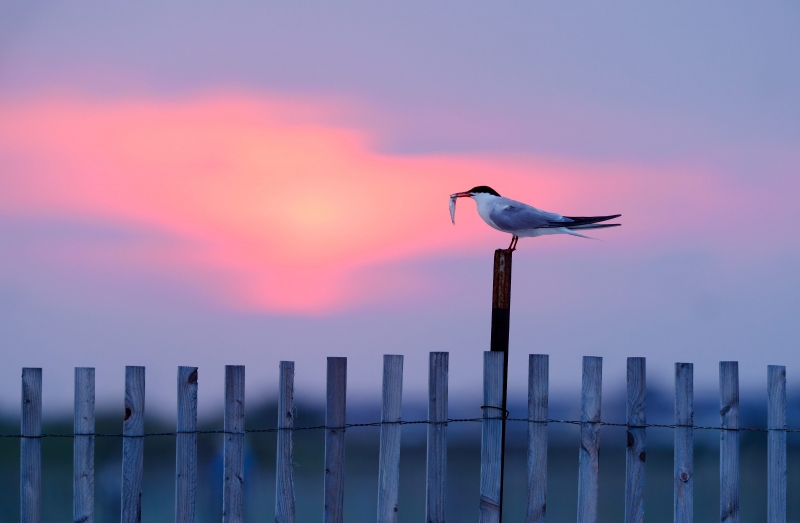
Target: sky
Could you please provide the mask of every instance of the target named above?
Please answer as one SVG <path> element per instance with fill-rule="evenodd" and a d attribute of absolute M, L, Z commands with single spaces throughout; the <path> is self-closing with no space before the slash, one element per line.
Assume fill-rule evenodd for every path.
<path fill-rule="evenodd" d="M 675 361 L 695 362 L 696 391 L 712 393 L 717 386 L 719 360 L 739 360 L 742 386 L 754 398 L 765 398 L 767 364 L 787 364 L 789 395 L 800 394 L 794 361 L 800 337 L 800 237 L 794 227 L 800 192 L 800 8 L 796 2 L 679 2 L 668 5 L 545 3 L 494 5 L 411 2 L 393 5 L 241 2 L 233 6 L 147 1 L 124 5 L 0 1 L 0 412 L 18 411 L 20 368 L 43 366 L 45 413 L 71 411 L 73 366 L 96 366 L 98 407 L 122 408 L 124 365 L 146 365 L 149 413 L 172 416 L 177 365 L 199 366 L 201 411 L 221 408 L 224 364 L 246 364 L 248 399 L 274 397 L 280 360 L 297 361 L 297 399 L 322 402 L 326 356 L 348 356 L 350 403 L 374 401 L 380 392 L 381 354 L 405 354 L 405 398 L 420 401 L 427 392 L 427 352 L 450 351 L 450 396 L 470 405 L 481 400 L 482 352 L 489 348 L 492 257 L 511 238 L 483 224 L 470 201 L 459 200 L 454 227 L 447 214 L 447 195 L 481 184 L 545 210 L 578 216 L 621 213 L 622 227 L 595 233 L 603 242 L 570 237 L 523 238 L 514 254 L 510 351 L 510 395 L 525 399 L 527 353 L 550 353 L 552 394 L 578 402 L 581 356 L 604 356 L 604 391 L 623 391 L 626 356 L 646 356 L 650 386 L 670 389 Z"/>

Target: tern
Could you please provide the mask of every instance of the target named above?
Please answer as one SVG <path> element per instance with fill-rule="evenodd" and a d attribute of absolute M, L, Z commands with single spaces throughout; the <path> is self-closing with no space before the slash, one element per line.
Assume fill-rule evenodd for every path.
<path fill-rule="evenodd" d="M 450 196 L 450 207 L 451 219 L 454 225 L 455 205 L 457 198 L 465 197 L 473 199 L 476 203 L 478 214 L 488 225 L 498 230 L 512 235 L 512 240 L 506 252 L 513 252 L 520 237 L 534 237 L 550 234 L 567 234 L 584 238 L 594 239 L 574 231 L 614 227 L 622 224 L 606 224 L 598 223 L 620 217 L 621 214 L 602 216 L 584 217 L 566 216 L 541 210 L 526 204 L 504 197 L 488 186 L 477 186 L 468 191 L 455 193 Z"/>

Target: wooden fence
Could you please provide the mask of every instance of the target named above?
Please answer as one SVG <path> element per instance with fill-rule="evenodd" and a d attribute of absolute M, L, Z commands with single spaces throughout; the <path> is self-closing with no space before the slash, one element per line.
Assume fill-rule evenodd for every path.
<path fill-rule="evenodd" d="M 601 425 L 619 425 L 627 427 L 625 523 L 644 522 L 646 427 L 674 428 L 674 522 L 687 523 L 693 521 L 693 429 L 693 366 L 689 363 L 675 363 L 675 416 L 673 425 L 647 425 L 645 415 L 646 377 L 644 357 L 627 359 L 627 422 L 623 424 L 601 422 L 602 357 L 583 357 L 581 419 L 570 422 L 580 424 L 578 499 L 578 523 L 598 522 L 599 438 Z M 548 419 L 548 355 L 529 356 L 528 418 L 509 418 L 503 408 L 503 352 L 485 352 L 483 413 L 482 426 L 479 515 L 480 523 L 499 522 L 501 502 L 502 432 L 505 421 L 527 422 L 527 523 L 545 522 L 547 501 L 547 424 L 564 421 Z M 368 425 L 380 425 L 380 452 L 377 485 L 379 523 L 397 522 L 398 510 L 401 426 L 411 422 L 401 420 L 403 356 L 385 355 L 384 360 L 381 422 Z M 432 352 L 429 361 L 429 397 L 427 431 L 426 522 L 444 523 L 448 423 L 459 421 L 448 418 L 448 352 Z M 345 441 L 346 423 L 346 358 L 328 358 L 325 436 L 324 523 L 343 522 Z M 197 410 L 198 369 L 194 367 L 179 367 L 176 439 L 175 522 L 194 522 L 197 479 Z M 121 522 L 141 522 L 144 422 L 145 368 L 126 366 L 123 434 Z M 244 366 L 227 366 L 225 374 L 223 523 L 243 521 L 244 415 Z M 73 521 L 94 522 L 94 368 L 75 368 L 74 469 Z M 41 484 L 41 409 L 42 371 L 38 368 L 24 368 L 22 374 L 21 467 L 21 522 L 40 522 Z M 739 522 L 739 430 L 738 362 L 720 362 L 720 427 L 720 481 L 720 522 Z M 786 523 L 786 391 L 785 366 L 768 366 L 768 428 L 768 444 L 768 523 Z M 293 475 L 294 385 L 294 362 L 283 361 L 279 365 L 275 521 L 295 522 L 295 497 Z"/>

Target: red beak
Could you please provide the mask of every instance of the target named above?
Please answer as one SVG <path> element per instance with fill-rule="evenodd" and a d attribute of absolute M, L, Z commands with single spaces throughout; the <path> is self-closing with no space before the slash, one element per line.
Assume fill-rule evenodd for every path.
<path fill-rule="evenodd" d="M 450 196 L 455 198 L 462 197 L 469 197 L 473 196 L 473 194 L 469 192 L 461 192 L 453 194 Z"/>

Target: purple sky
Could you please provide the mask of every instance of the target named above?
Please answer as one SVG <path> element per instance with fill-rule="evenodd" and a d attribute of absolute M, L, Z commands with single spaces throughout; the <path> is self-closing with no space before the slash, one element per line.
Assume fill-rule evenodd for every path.
<path fill-rule="evenodd" d="M 545 4 L 467 6 L 453 2 L 377 6 L 245 3 L 226 8 L 180 3 L 0 4 L 0 120 L 0 214 L 0 343 L 4 355 L 0 378 L 0 409 L 17 411 L 21 366 L 43 366 L 47 413 L 71 407 L 72 366 L 96 366 L 99 406 L 121 406 L 124 364 L 147 365 L 150 412 L 172 413 L 176 365 L 200 366 L 200 407 L 207 411 L 221 405 L 223 364 L 246 364 L 249 396 L 272 394 L 279 359 L 297 360 L 297 397 L 322 400 L 326 356 L 349 356 L 351 401 L 379 394 L 381 354 L 406 354 L 406 397 L 424 396 L 428 350 L 451 351 L 451 397 L 480 401 L 481 352 L 488 349 L 492 250 L 509 242 L 477 220 L 471 202 L 460 203 L 456 228 L 447 222 L 447 195 L 481 183 L 544 209 L 571 214 L 623 213 L 623 228 L 599 233 L 604 243 L 568 238 L 524 239 L 515 255 L 511 344 L 511 393 L 523 397 L 527 353 L 550 353 L 553 390 L 577 398 L 581 355 L 604 355 L 606 391 L 622 390 L 626 356 L 647 356 L 650 384 L 670 387 L 674 361 L 695 362 L 696 390 L 716 388 L 718 360 L 739 360 L 742 386 L 765 397 L 766 364 L 787 364 L 789 394 L 800 394 L 793 359 L 800 336 L 800 237 L 794 229 L 800 192 L 800 7 L 796 2 L 738 5 L 718 1 L 650 6 L 632 2 L 599 5 Z M 290 174 L 268 163 L 264 171 L 237 169 L 242 135 L 255 129 L 265 141 L 298 131 L 293 147 L 306 144 L 313 163 L 303 194 L 329 182 L 343 193 L 385 200 L 390 216 L 349 214 L 359 200 L 347 200 L 340 228 L 371 222 L 372 235 L 349 258 L 328 244 L 309 267 L 295 261 L 255 269 L 266 254 L 248 256 L 259 244 L 282 245 L 268 222 L 261 237 L 238 210 L 254 186 L 281 193 Z M 282 307 L 296 282 L 306 300 Z M 184 194 L 202 183 L 207 199 L 191 200 Z M 441 217 L 435 226 L 408 222 L 416 216 Z M 230 136 L 225 155 L 215 160 L 215 143 Z M 150 135 L 161 129 L 172 134 L 162 147 Z M 238 288 L 253 284 L 260 296 L 246 299 Z M 331 235 L 323 231 L 302 244 L 315 245 Z M 268 116 L 249 122 L 248 111 L 256 109 Z M 217 193 L 226 206 L 209 214 Z M 329 289 L 322 298 L 305 287 Z"/>

